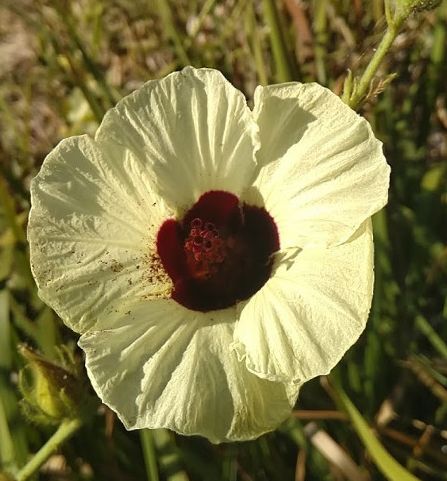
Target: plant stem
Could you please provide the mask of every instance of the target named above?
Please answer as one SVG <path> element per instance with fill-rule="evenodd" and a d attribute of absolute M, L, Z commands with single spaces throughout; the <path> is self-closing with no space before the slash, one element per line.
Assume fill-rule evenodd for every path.
<path fill-rule="evenodd" d="M 95 79 L 98 85 L 103 91 L 107 109 L 113 107 L 116 103 L 118 99 L 115 98 L 104 77 L 104 75 L 96 63 L 91 57 L 76 31 L 70 18 L 62 12 L 60 16 L 63 21 L 64 21 L 70 36 L 73 42 L 79 50 L 82 56 L 85 66 Z"/>
<path fill-rule="evenodd" d="M 170 5 L 168 0 L 158 0 L 157 2 L 160 15 L 167 37 L 169 37 L 173 43 L 176 52 L 177 58 L 181 66 L 185 66 L 192 64 L 185 49 L 181 38 L 175 25 L 173 16 Z"/>
<path fill-rule="evenodd" d="M 140 437 L 146 469 L 147 477 L 148 481 L 159 481 L 158 469 L 153 437 L 152 431 L 148 429 L 144 429 L 140 431 Z"/>
<path fill-rule="evenodd" d="M 427 338 L 438 353 L 447 360 L 447 345 L 425 318 L 421 316 L 417 316 L 415 321 L 415 325 Z"/>
<path fill-rule="evenodd" d="M 247 6 L 245 26 L 248 38 L 250 38 L 251 42 L 251 47 L 253 51 L 254 60 L 259 84 L 262 85 L 268 85 L 268 78 L 265 66 L 265 62 L 263 56 L 262 42 L 259 34 L 258 27 L 256 23 L 255 13 L 251 2 L 249 2 Z"/>
<path fill-rule="evenodd" d="M 370 88 L 370 84 L 379 67 L 398 34 L 402 25 L 408 16 L 408 12 L 404 11 L 398 11 L 388 25 L 386 32 L 363 74 L 358 82 L 354 87 L 353 93 L 347 103 L 354 110 L 358 108 Z"/>
<path fill-rule="evenodd" d="M 279 82 L 287 82 L 294 79 L 293 68 L 289 60 L 289 56 L 281 27 L 279 23 L 279 16 L 276 7 L 275 0 L 263 0 L 263 7 L 264 17 L 269 28 L 272 51 L 276 69 L 276 80 Z"/>
<path fill-rule="evenodd" d="M 67 440 L 81 427 L 82 423 L 81 419 L 76 418 L 74 419 L 67 419 L 62 422 L 56 431 L 51 437 L 19 472 L 16 477 L 16 481 L 24 481 L 28 480 L 53 453 Z"/>
<path fill-rule="evenodd" d="M 327 45 L 328 33 L 326 12 L 327 8 L 326 0 L 319 0 L 315 2 L 314 29 L 315 37 L 314 50 L 317 79 L 320 84 L 325 85 L 327 80 L 326 67 Z"/>

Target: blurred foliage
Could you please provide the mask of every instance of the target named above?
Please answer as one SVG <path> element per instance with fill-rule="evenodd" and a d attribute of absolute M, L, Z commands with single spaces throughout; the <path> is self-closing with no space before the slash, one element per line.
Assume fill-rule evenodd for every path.
<path fill-rule="evenodd" d="M 381 1 L 343 0 L 221 0 L 76 0 L 2 0 L 0 7 L 0 468 L 14 473 L 49 437 L 53 428 L 29 425 L 19 410 L 18 371 L 24 366 L 16 347 L 23 341 L 40 350 L 48 359 L 57 359 L 56 347 L 61 341 L 74 346 L 77 339 L 38 298 L 29 267 L 26 240 L 26 223 L 29 206 L 29 183 L 45 156 L 62 137 L 94 131 L 105 110 L 148 79 L 161 77 L 187 64 L 218 68 L 251 99 L 256 85 L 288 80 L 317 81 L 339 94 L 348 68 L 358 73 L 367 64 L 385 29 L 384 10 Z M 447 6 L 445 1 L 437 10 L 410 17 L 383 66 L 361 113 L 370 120 L 392 167 L 390 202 L 374 219 L 376 250 L 376 281 L 374 302 L 367 330 L 336 369 L 336 377 L 354 406 L 373 427 L 388 452 L 421 480 L 447 480 L 447 463 L 447 159 Z M 295 413 L 279 430 L 252 442 L 215 446 L 202 439 L 177 436 L 165 430 L 126 432 L 113 413 L 101 405 L 93 420 L 44 465 L 39 476 L 43 480 L 287 481 L 384 480 L 375 464 L 371 444 L 359 442 L 365 434 L 363 420 L 350 423 L 338 408 L 333 390 L 315 379 L 304 387 Z M 389 73 L 398 74 L 384 90 Z M 358 437 L 356 425 L 364 429 Z"/>

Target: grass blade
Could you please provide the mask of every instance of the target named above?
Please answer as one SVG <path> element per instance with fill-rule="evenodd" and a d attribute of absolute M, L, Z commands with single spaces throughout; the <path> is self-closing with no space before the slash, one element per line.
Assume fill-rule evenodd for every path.
<path fill-rule="evenodd" d="M 387 451 L 380 442 L 368 424 L 343 390 L 333 379 L 331 385 L 335 391 L 337 399 L 343 409 L 348 415 L 355 430 L 378 468 L 385 477 L 390 481 L 421 481 L 398 463 Z"/>

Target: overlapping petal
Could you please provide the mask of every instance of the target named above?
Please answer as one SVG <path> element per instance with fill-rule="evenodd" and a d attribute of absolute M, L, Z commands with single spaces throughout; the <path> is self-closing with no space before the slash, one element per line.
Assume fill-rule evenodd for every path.
<path fill-rule="evenodd" d="M 84 334 L 78 343 L 86 353 L 86 364 L 90 379 L 101 399 L 117 413 L 127 428 L 166 427 L 180 433 L 204 435 L 214 442 L 249 439 L 273 429 L 288 416 L 297 396 L 298 387 L 261 379 L 246 370 L 229 347 L 233 335 L 235 308 L 205 314 L 191 311 L 181 307 L 172 300 L 155 300 L 124 307 L 99 319 L 97 329 Z"/>
<path fill-rule="evenodd" d="M 180 212 L 189 207 L 205 192 L 211 190 L 224 190 L 239 195 L 253 180 L 257 172 L 255 152 L 259 147 L 258 128 L 241 92 L 236 89 L 217 70 L 186 68 L 180 72 L 173 73 L 163 79 L 148 82 L 142 88 L 125 98 L 106 114 L 96 136 L 98 140 L 107 144 L 114 142 L 121 144 L 133 155 L 143 159 L 154 180 L 160 194 L 170 206 Z"/>
<path fill-rule="evenodd" d="M 281 248 L 337 245 L 347 240 L 367 218 L 376 212 L 386 203 L 389 179 L 389 167 L 383 156 L 381 142 L 376 139 L 367 121 L 355 113 L 333 93 L 317 84 L 292 83 L 257 88 L 255 95 L 255 114 L 260 128 L 261 148 L 257 156 L 263 167 L 254 185 L 258 196 L 279 227 Z"/>
<path fill-rule="evenodd" d="M 65 139 L 49 154 L 31 187 L 32 206 L 28 229 L 33 273 L 39 289 L 39 294 L 61 317 L 68 326 L 78 332 L 83 332 L 93 326 L 97 317 L 107 309 L 113 300 L 120 297 L 139 299 L 161 289 L 160 283 L 151 282 L 151 277 L 156 275 L 148 266 L 154 237 L 161 222 L 171 214 L 161 199 L 154 195 L 150 188 L 150 181 L 135 161 L 122 150 L 109 155 L 87 136 Z"/>
<path fill-rule="evenodd" d="M 304 249 L 296 257 L 291 266 L 279 266 L 273 277 L 251 299 L 241 306 L 240 318 L 235 328 L 233 348 L 237 351 L 240 359 L 245 361 L 248 369 L 261 377 L 275 381 L 294 381 L 302 383 L 318 375 L 326 374 L 335 366 L 346 351 L 358 338 L 365 326 L 370 308 L 373 286 L 373 249 L 371 224 L 369 219 L 362 225 L 353 238 L 341 245 L 327 248 Z"/>

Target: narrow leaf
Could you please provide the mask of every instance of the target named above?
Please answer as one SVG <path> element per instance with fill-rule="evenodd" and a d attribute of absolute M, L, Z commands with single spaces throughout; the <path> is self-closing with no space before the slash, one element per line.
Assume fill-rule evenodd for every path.
<path fill-rule="evenodd" d="M 383 475 L 390 481 L 421 481 L 396 461 L 386 450 L 377 438 L 368 424 L 343 390 L 335 381 L 330 384 L 336 391 L 337 398 L 341 406 L 346 412 L 350 418 L 354 428 L 361 439 L 373 460 Z"/>

